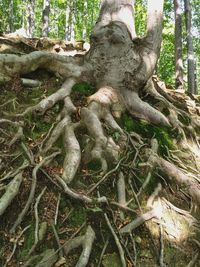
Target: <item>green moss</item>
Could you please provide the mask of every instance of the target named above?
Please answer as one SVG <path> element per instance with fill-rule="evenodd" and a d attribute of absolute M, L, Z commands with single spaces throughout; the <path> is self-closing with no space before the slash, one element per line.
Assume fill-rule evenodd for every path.
<path fill-rule="evenodd" d="M 69 225 L 72 227 L 78 227 L 80 226 L 85 222 L 86 218 L 86 210 L 84 209 L 85 208 L 80 206 L 76 207 L 72 213 L 71 213 L 69 221 Z"/>
<path fill-rule="evenodd" d="M 94 87 L 89 84 L 85 82 L 82 82 L 77 84 L 73 87 L 73 91 L 76 92 L 78 92 L 85 95 L 86 96 L 88 96 L 94 93 L 95 91 Z"/>
<path fill-rule="evenodd" d="M 159 145 L 159 151 L 161 155 L 167 155 L 168 149 L 173 149 L 174 147 L 173 140 L 173 136 L 169 128 L 162 126 L 163 127 L 150 124 L 144 121 L 139 121 L 135 120 L 130 116 L 128 114 L 124 114 L 122 117 L 121 122 L 122 126 L 129 132 L 133 131 L 139 134 L 144 138 L 150 139 L 155 137 L 158 141 Z"/>
<path fill-rule="evenodd" d="M 88 169 L 95 171 L 97 171 L 101 169 L 101 164 L 100 160 L 93 160 L 87 164 Z"/>

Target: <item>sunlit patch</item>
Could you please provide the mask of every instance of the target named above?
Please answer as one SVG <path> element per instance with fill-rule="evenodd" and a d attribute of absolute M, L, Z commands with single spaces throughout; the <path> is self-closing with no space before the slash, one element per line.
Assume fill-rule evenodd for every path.
<path fill-rule="evenodd" d="M 195 224 L 197 223 L 196 219 L 192 216 L 191 216 L 189 212 L 180 209 L 174 206 L 164 198 L 159 199 L 153 202 L 152 208 L 155 210 L 156 217 L 150 221 L 146 222 L 147 227 L 150 231 L 153 236 L 159 237 L 160 235 L 160 226 L 164 227 L 163 228 L 163 233 L 166 240 L 176 243 L 180 243 L 187 240 L 190 237 L 194 234 L 195 230 Z"/>
<path fill-rule="evenodd" d="M 188 140 L 190 150 L 193 152 L 191 153 L 194 153 L 198 158 L 199 164 L 200 162 L 200 145 L 199 147 L 196 143 L 192 142 L 190 142 L 190 144 Z"/>

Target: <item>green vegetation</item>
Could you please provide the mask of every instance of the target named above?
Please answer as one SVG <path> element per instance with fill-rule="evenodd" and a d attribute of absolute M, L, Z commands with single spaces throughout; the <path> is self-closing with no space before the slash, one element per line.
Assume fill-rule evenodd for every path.
<path fill-rule="evenodd" d="M 82 82 L 77 84 L 73 87 L 73 91 L 76 92 L 78 92 L 86 96 L 89 96 L 95 92 L 95 88 L 93 87 L 89 84 L 85 82 Z"/>
<path fill-rule="evenodd" d="M 167 128 L 162 126 L 163 127 L 156 126 L 152 124 L 146 123 L 148 122 L 135 120 L 130 116 L 126 114 L 125 113 L 122 117 L 121 121 L 123 126 L 129 132 L 133 131 L 141 135 L 142 133 L 142 137 L 148 139 L 156 138 L 158 140 L 159 144 L 159 151 L 161 155 L 168 155 L 168 149 L 172 149 L 174 148 L 173 139 L 173 134 L 170 129 Z"/>

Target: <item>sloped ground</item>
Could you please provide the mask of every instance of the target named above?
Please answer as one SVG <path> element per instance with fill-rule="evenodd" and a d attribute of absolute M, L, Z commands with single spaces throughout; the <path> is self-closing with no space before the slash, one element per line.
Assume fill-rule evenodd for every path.
<path fill-rule="evenodd" d="M 169 90 L 164 91 L 170 100 L 179 104 L 185 115 L 181 114 L 179 118 L 182 124 L 177 128 L 158 127 L 144 122 L 132 119 L 129 114 L 125 113 L 117 121 L 122 130 L 123 134 L 108 127 L 106 122 L 102 120 L 103 129 L 106 135 L 111 136 L 116 144 L 120 144 L 119 160 L 109 163 L 109 170 L 103 173 L 101 169 L 101 162 L 93 160 L 90 161 L 83 157 L 74 179 L 68 188 L 64 186 L 59 178 L 64 173 L 63 166 L 66 149 L 63 145 L 64 134 L 57 139 L 46 155 L 40 153 L 45 146 L 59 122 L 58 117 L 64 106 L 63 101 L 59 101 L 55 106 L 41 115 L 37 113 L 28 113 L 23 116 L 15 116 L 58 90 L 63 82 L 51 74 L 41 69 L 25 77 L 42 82 L 37 87 L 23 86 L 18 76 L 11 82 L 1 86 L 0 95 L 0 140 L 0 186 L 1 191 L 0 208 L 0 239 L 1 247 L 0 256 L 1 266 L 79 266 L 90 257 L 87 266 L 135 266 L 140 267 L 149 266 L 200 266 L 199 253 L 200 244 L 199 225 L 200 153 L 200 129 L 192 133 L 188 130 L 191 122 L 189 118 L 194 115 L 200 119 L 200 102 L 198 97 L 190 97 L 180 92 Z M 71 98 L 76 109 L 71 116 L 73 123 L 78 124 L 81 118 L 80 111 L 82 107 L 87 106 L 87 97 L 94 93 L 94 88 L 90 85 L 83 83 L 73 87 Z M 75 133 L 80 142 L 81 152 L 92 149 L 86 129 L 80 127 Z M 155 106 L 159 103 L 148 95 L 143 97 Z M 154 81 L 157 86 L 162 86 L 155 76 Z M 21 215 L 21 223 L 18 222 Z M 82 248 L 85 256 L 82 255 Z"/>

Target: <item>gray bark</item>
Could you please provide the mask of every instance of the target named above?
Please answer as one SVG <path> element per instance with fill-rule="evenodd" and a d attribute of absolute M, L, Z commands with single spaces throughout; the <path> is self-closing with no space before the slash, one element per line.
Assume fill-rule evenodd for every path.
<path fill-rule="evenodd" d="M 66 4 L 66 17 L 65 34 L 65 40 L 68 41 L 73 41 L 75 38 L 75 2 L 71 0 L 68 0 Z"/>
<path fill-rule="evenodd" d="M 27 13 L 27 31 L 28 37 L 32 38 L 34 34 L 35 24 L 35 0 L 28 0 Z"/>
<path fill-rule="evenodd" d="M 180 0 L 174 0 L 174 4 L 175 22 L 175 85 L 176 89 L 183 89 L 183 67 L 182 48 L 182 13 Z"/>
<path fill-rule="evenodd" d="M 134 16 L 133 5 L 134 7 L 134 1 L 132 0 L 103 0 L 101 4 L 101 8 L 99 18 L 98 20 L 99 26 L 105 26 L 109 24 L 110 22 L 115 21 L 119 21 L 125 24 L 129 31 L 131 35 L 132 39 L 136 37 L 135 29 Z"/>
<path fill-rule="evenodd" d="M 48 36 L 49 28 L 49 21 L 50 5 L 50 0 L 44 0 L 43 5 L 42 20 L 42 35 L 43 37 L 47 37 Z"/>
<path fill-rule="evenodd" d="M 70 41 L 71 37 L 70 26 L 70 8 L 69 1 L 67 1 L 66 4 L 66 18 L 65 33 L 65 39 L 66 41 Z"/>
<path fill-rule="evenodd" d="M 14 20 L 13 22 L 14 17 L 12 16 L 14 16 L 13 11 L 14 5 L 13 0 L 10 0 L 9 7 L 9 29 L 10 33 L 14 32 L 14 26 L 13 24 Z"/>
<path fill-rule="evenodd" d="M 191 5 L 190 0 L 184 0 L 185 14 L 186 27 L 187 35 L 187 40 L 188 66 L 188 72 L 187 70 L 188 78 L 188 92 L 193 93 L 191 94 L 196 94 L 195 77 L 195 59 L 193 47 L 192 25 L 192 16 Z"/>

